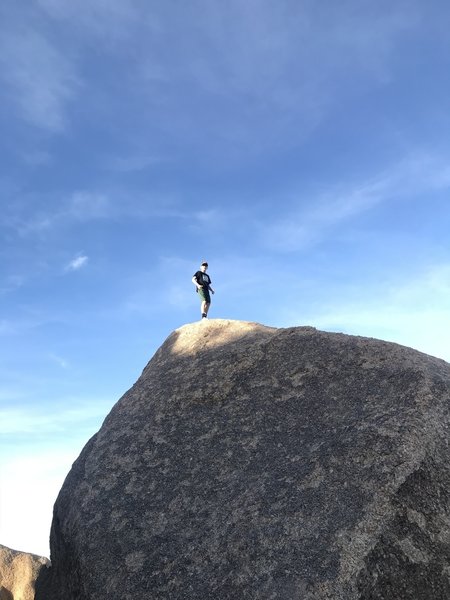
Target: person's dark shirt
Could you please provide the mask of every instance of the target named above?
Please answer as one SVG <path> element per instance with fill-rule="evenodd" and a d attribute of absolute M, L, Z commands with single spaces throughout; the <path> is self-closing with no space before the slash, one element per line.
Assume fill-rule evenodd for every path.
<path fill-rule="evenodd" d="M 207 288 L 212 283 L 210 278 L 208 274 L 203 272 L 199 270 L 194 275 L 195 278 L 198 284 Z"/>

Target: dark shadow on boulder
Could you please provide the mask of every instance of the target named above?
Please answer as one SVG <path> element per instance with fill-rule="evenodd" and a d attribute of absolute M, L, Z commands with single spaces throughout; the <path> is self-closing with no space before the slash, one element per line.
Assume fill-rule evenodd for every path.
<path fill-rule="evenodd" d="M 40 570 L 37 578 L 35 584 L 35 600 L 39 599 L 43 600 L 47 600 L 52 597 L 53 597 L 52 590 L 51 564 L 47 565 L 44 565 Z M 57 595 L 54 597 L 58 597 Z"/>
<path fill-rule="evenodd" d="M 5 587 L 1 586 L 0 589 L 0 600 L 14 600 L 14 598 L 11 592 L 6 589 Z"/>

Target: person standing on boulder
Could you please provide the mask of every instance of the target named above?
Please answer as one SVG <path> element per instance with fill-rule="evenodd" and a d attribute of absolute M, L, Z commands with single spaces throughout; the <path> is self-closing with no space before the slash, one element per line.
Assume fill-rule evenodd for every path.
<path fill-rule="evenodd" d="M 215 293 L 211 285 L 211 280 L 209 276 L 206 272 L 208 266 L 208 262 L 203 262 L 200 267 L 200 270 L 193 275 L 192 280 L 200 297 L 201 301 L 201 313 L 202 319 L 207 318 L 208 311 L 211 303 L 210 294 L 210 290 L 213 295 Z"/>

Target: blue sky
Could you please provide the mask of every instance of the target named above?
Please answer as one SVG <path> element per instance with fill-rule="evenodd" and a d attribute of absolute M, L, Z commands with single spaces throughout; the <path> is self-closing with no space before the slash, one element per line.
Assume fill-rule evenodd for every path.
<path fill-rule="evenodd" d="M 450 323 L 450 110 L 450 70 L 449 5 L 442 1 L 387 1 L 193 0 L 189 2 L 138 0 L 5 0 L 0 7 L 1 198 L 0 361 L 0 543 L 47 556 L 52 505 L 70 465 L 116 401 L 134 382 L 151 356 L 173 329 L 199 318 L 199 304 L 190 278 L 202 260 L 208 260 L 215 290 L 210 317 L 250 320 L 274 326 L 312 325 L 325 330 L 377 337 L 404 344 L 450 361 L 447 333 Z"/>

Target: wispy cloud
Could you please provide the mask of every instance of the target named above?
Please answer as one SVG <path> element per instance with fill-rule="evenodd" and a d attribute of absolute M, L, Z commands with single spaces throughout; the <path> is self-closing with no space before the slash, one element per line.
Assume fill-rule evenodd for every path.
<path fill-rule="evenodd" d="M 30 434 L 40 437 L 46 434 L 67 431 L 75 424 L 80 425 L 84 424 L 89 425 L 92 421 L 96 424 L 106 415 L 111 406 L 111 400 L 95 398 L 90 401 L 73 398 L 60 399 L 61 409 L 59 410 L 45 411 L 43 407 L 39 409 L 22 407 L 0 407 L 0 433 L 5 435 Z"/>
<path fill-rule="evenodd" d="M 10 321 L 5 319 L 1 319 L 3 320 L 0 320 L 0 335 L 7 335 L 13 333 L 15 330 L 14 324 Z"/>
<path fill-rule="evenodd" d="M 14 291 L 24 285 L 26 278 L 22 275 L 11 275 L 7 276 L 0 287 L 0 296 Z"/>
<path fill-rule="evenodd" d="M 274 3 L 267 0 L 231 1 L 223 4 L 199 0 L 178 6 L 177 12 L 169 5 L 138 0 L 121 1 L 83 0 L 73 3 L 62 0 L 38 0 L 35 23 L 30 35 L 15 34 L 4 39 L 7 80 L 28 119 L 51 130 L 63 129 L 67 119 L 67 105 L 81 87 L 76 61 L 58 53 L 47 35 L 47 22 L 56 20 L 63 33 L 69 24 L 74 55 L 80 62 L 94 43 L 102 56 L 121 55 L 129 58 L 135 84 L 129 93 L 136 89 L 139 98 L 165 135 L 178 141 L 207 140 L 211 156 L 217 148 L 232 148 L 234 154 L 254 154 L 277 143 L 282 133 L 284 144 L 304 138 L 323 118 L 330 106 L 345 94 L 342 78 L 352 78 L 352 90 L 362 79 L 376 86 L 383 85 L 390 76 L 390 58 L 403 34 L 418 25 L 416 2 L 402 3 L 394 8 L 368 8 L 343 11 L 330 6 L 292 2 Z M 153 154 L 144 152 L 142 157 L 119 160 L 117 167 L 126 171 L 147 168 Z M 195 34 L 185 24 L 195 22 Z"/>
<path fill-rule="evenodd" d="M 68 265 L 64 268 L 66 272 L 77 271 L 81 269 L 87 265 L 89 259 L 88 256 L 84 255 L 79 255 L 70 261 Z"/>
<path fill-rule="evenodd" d="M 276 220 L 271 224 L 262 226 L 262 238 L 271 248 L 281 251 L 296 251 L 316 243 L 333 228 L 343 222 L 370 209 L 383 200 L 383 195 L 381 191 L 384 187 L 382 182 L 376 182 L 353 189 L 341 195 L 327 194 L 316 199 L 309 198 L 305 201 L 306 207 Z"/>
<path fill-rule="evenodd" d="M 59 365 L 62 369 L 66 369 L 70 366 L 69 365 L 68 361 L 62 357 L 55 354 L 50 354 L 49 357 L 52 361 Z"/>
<path fill-rule="evenodd" d="M 67 105 L 73 98 L 80 86 L 80 81 L 72 64 L 67 57 L 61 54 L 42 33 L 24 26 L 19 30 L 8 32 L 3 31 L 0 35 L 0 60 L 4 91 L 26 120 L 39 127 L 55 132 L 59 132 L 66 128 L 67 121 Z"/>
<path fill-rule="evenodd" d="M 37 167 L 50 166 L 55 158 L 48 152 L 44 151 L 22 151 L 21 154 L 25 163 L 26 164 L 32 167 Z"/>
<path fill-rule="evenodd" d="M 112 44 L 123 41 L 129 37 L 140 23 L 147 4 L 143 4 L 140 0 L 79 0 L 75 3 L 64 0 L 37 0 L 37 4 L 47 16 L 60 21 L 68 21 L 84 35 L 94 36 L 106 43 Z"/>
<path fill-rule="evenodd" d="M 66 225 L 73 222 L 80 223 L 88 221 L 114 218 L 118 213 L 116 206 L 106 194 L 97 191 L 77 190 L 63 199 L 51 197 L 37 198 L 26 198 L 12 209 L 6 223 L 20 235 L 24 237 L 31 235 L 44 235 L 54 228 Z"/>
<path fill-rule="evenodd" d="M 187 219 L 190 215 L 176 198 L 169 195 L 153 196 L 141 192 L 133 194 L 123 191 L 106 192 L 93 190 L 76 190 L 65 198 L 46 197 L 38 198 L 26 198 L 11 209 L 5 224 L 8 228 L 13 230 L 23 237 L 34 235 L 44 237 L 53 229 L 95 221 L 117 220 L 122 218 L 139 219 L 157 219 L 164 218 Z"/>
<path fill-rule="evenodd" d="M 331 186 L 327 191 L 312 195 L 306 192 L 297 192 L 297 198 L 290 197 L 280 202 L 280 206 L 288 206 L 283 215 L 269 223 L 260 226 L 260 235 L 264 244 L 277 251 L 286 252 L 301 250 L 320 242 L 335 229 L 386 202 L 394 202 L 409 196 L 413 197 L 426 191 L 432 192 L 447 188 L 450 183 L 450 174 L 448 162 L 439 157 L 419 153 L 404 159 L 365 182 L 358 182 L 347 185 L 341 183 Z"/>
<path fill-rule="evenodd" d="M 201 209 L 185 215 L 185 218 L 189 220 L 189 225 L 191 229 L 204 235 L 217 235 L 217 233 L 232 230 L 236 233 L 245 226 L 246 221 L 248 218 L 248 210 L 245 206 L 237 208 L 230 206 L 216 206 L 214 207 Z"/>
<path fill-rule="evenodd" d="M 59 219 L 72 218 L 81 221 L 86 221 L 109 218 L 115 211 L 110 198 L 105 193 L 92 192 L 83 190 L 74 192 L 66 206 L 59 215 Z"/>
<path fill-rule="evenodd" d="M 51 323 L 62 322 L 62 317 L 55 314 L 54 312 L 46 314 L 37 311 L 33 312 L 24 310 L 25 315 L 18 318 L 0 319 L 0 336 L 18 336 L 45 326 Z"/>
<path fill-rule="evenodd" d="M 110 159 L 106 164 L 106 168 L 114 172 L 125 173 L 130 173 L 143 171 L 161 164 L 164 160 L 160 157 L 146 154 L 134 155 L 125 157 L 123 156 Z"/>
<path fill-rule="evenodd" d="M 172 11 L 160 8 L 147 15 L 146 23 L 153 17 L 160 26 L 154 36 L 149 36 L 147 58 L 140 70 L 147 85 L 141 87 L 148 96 L 151 110 L 167 111 L 170 117 L 163 120 L 162 126 L 179 131 L 191 141 L 205 134 L 212 154 L 219 139 L 222 146 L 232 144 L 234 153 L 254 154 L 277 143 L 282 136 L 284 146 L 294 139 L 298 142 L 308 136 L 330 111 L 330 107 L 342 101 L 349 86 L 356 95 L 368 86 L 384 86 L 392 75 L 391 56 L 403 35 L 419 23 L 414 5 L 403 5 L 391 10 L 365 7 L 345 11 L 330 4 L 254 1 L 244 3 L 234 0 L 226 3 L 195 2 L 182 7 L 175 18 Z M 193 38 L 183 24 L 195 15 L 197 35 Z M 177 82 L 183 82 L 183 104 L 190 110 L 174 110 L 181 98 Z M 164 48 L 173 35 L 177 40 L 172 53 L 165 52 Z"/>

